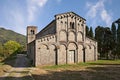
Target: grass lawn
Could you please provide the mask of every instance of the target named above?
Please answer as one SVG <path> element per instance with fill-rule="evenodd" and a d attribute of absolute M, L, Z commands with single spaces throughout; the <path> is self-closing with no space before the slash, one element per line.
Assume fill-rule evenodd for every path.
<path fill-rule="evenodd" d="M 120 60 L 97 60 L 99 61 L 92 62 L 82 63 L 67 65 L 61 65 L 49 66 L 37 67 L 39 68 L 34 70 L 33 69 L 32 74 L 35 79 L 36 80 L 120 80 Z"/>

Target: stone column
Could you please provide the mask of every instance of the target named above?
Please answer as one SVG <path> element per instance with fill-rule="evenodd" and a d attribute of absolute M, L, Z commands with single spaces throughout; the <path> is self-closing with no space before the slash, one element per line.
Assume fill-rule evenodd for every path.
<path fill-rule="evenodd" d="M 67 47 L 66 54 L 66 64 L 68 64 L 68 57 L 69 49 Z"/>
<path fill-rule="evenodd" d="M 55 65 L 58 65 L 58 49 L 56 47 L 55 52 Z"/>
<path fill-rule="evenodd" d="M 76 54 L 75 57 L 76 55 L 75 59 L 75 63 L 78 63 L 78 49 L 77 47 L 75 51 Z"/>

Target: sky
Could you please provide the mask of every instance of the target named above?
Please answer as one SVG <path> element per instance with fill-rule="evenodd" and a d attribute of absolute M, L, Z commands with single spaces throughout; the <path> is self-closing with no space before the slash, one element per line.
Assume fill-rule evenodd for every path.
<path fill-rule="evenodd" d="M 83 17 L 86 19 L 86 23 L 89 27 L 93 27 L 93 31 L 98 25 L 106 27 L 110 27 L 112 22 L 120 18 L 120 0 L 0 0 L 0 27 L 1 27 L 12 30 L 21 34 L 26 35 L 26 27 L 31 25 L 36 26 L 38 27 L 38 31 L 40 31 L 42 29 L 54 19 L 54 15 L 57 14 L 61 13 L 70 12 L 72 11 L 76 13 L 82 17 Z"/>

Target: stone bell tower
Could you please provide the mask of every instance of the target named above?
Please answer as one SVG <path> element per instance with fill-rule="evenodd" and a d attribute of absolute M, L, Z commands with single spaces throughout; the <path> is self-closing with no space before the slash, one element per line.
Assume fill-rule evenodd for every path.
<path fill-rule="evenodd" d="M 28 44 L 35 40 L 36 37 L 35 37 L 37 33 L 37 27 L 35 26 L 27 26 L 27 44 Z"/>

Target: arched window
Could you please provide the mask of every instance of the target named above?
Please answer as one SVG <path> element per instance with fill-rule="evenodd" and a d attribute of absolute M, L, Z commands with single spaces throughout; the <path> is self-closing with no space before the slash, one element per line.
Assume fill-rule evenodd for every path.
<path fill-rule="evenodd" d="M 72 26 L 72 22 L 70 22 L 70 29 Z"/>
<path fill-rule="evenodd" d="M 74 21 L 72 24 L 72 29 L 74 29 Z"/>
<path fill-rule="evenodd" d="M 70 28 L 73 29 L 75 28 L 75 26 L 74 22 L 70 22 Z"/>
<path fill-rule="evenodd" d="M 32 30 L 31 29 L 30 34 L 35 34 L 34 30 Z"/>

